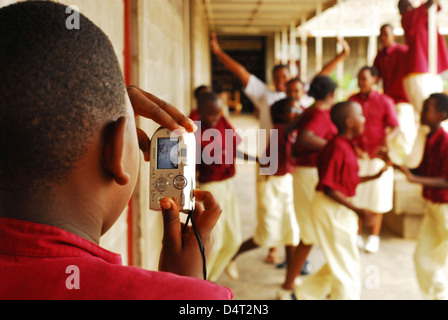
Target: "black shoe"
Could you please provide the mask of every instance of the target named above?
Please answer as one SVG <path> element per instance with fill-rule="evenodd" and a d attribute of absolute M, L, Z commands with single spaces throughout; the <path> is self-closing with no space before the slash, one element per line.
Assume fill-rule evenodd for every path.
<path fill-rule="evenodd" d="M 301 271 L 301 275 L 309 275 L 311 272 L 310 268 L 310 264 L 307 259 Z"/>
<path fill-rule="evenodd" d="M 277 264 L 276 267 L 278 269 L 282 269 L 286 268 L 287 264 L 285 260 L 284 262 Z"/>

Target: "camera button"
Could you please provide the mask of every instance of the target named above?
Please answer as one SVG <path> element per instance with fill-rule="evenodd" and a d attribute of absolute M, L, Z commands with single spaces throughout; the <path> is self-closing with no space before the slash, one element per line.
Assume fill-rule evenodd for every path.
<path fill-rule="evenodd" d="M 174 185 L 176 189 L 184 189 L 186 187 L 187 183 L 187 181 L 185 177 L 181 175 L 180 175 L 176 177 L 175 178 L 173 182 L 173 186 Z"/>
<path fill-rule="evenodd" d="M 168 183 L 169 184 L 167 180 L 163 178 L 159 178 L 155 183 L 155 189 L 160 192 L 166 191 L 168 187 Z"/>

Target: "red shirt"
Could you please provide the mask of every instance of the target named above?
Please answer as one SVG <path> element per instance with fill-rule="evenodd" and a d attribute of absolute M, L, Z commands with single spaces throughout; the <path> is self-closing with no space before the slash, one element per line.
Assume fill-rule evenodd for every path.
<path fill-rule="evenodd" d="M 356 94 L 350 97 L 349 100 L 357 102 L 362 106 L 364 115 L 366 119 L 364 133 L 356 139 L 357 144 L 373 158 L 375 156 L 375 152 L 379 147 L 384 145 L 384 140 L 386 137 L 386 127 L 395 128 L 399 125 L 393 100 L 389 97 L 372 90 L 368 96 L 361 93 Z"/>
<path fill-rule="evenodd" d="M 178 276 L 170 273 L 149 271 L 140 268 L 123 266 L 120 255 L 108 251 L 95 244 L 64 230 L 55 227 L 0 217 L 0 300 L 10 299 L 29 300 L 39 299 L 48 300 L 152 300 L 231 299 L 233 294 L 230 289 L 219 286 L 209 282 L 189 277 Z M 72 288 L 75 283 L 79 284 L 79 289 Z M 68 267 L 75 265 L 77 272 Z M 73 279 L 78 275 L 79 282 Z"/>
<path fill-rule="evenodd" d="M 317 165 L 319 176 L 319 181 L 316 190 L 320 191 L 324 191 L 324 187 L 341 192 L 348 197 L 353 197 L 355 194 L 357 185 L 359 184 L 359 180 L 358 171 L 359 171 L 358 160 L 354 151 L 353 142 L 338 134 L 334 139 L 329 142 L 322 151 L 319 156 Z"/>
<path fill-rule="evenodd" d="M 313 107 L 311 107 L 303 113 L 303 119 L 299 129 L 298 138 L 304 130 L 312 131 L 316 135 L 327 140 L 331 140 L 337 133 L 337 129 L 331 120 L 330 114 L 330 110 L 323 110 Z M 296 162 L 296 165 L 300 166 L 315 167 L 317 164 L 317 159 L 320 152 L 321 151 L 309 149 L 299 145 L 298 146 Z"/>
<path fill-rule="evenodd" d="M 236 151 L 237 147 L 241 142 L 241 138 L 237 135 L 232 126 L 224 116 L 221 117 L 217 124 L 214 128 L 207 127 L 204 123 L 201 123 L 199 130 L 195 133 L 198 151 L 201 155 L 199 164 L 198 162 L 196 168 L 199 174 L 198 181 L 202 183 L 221 181 L 225 180 L 234 176 L 236 171 L 235 166 Z"/>
<path fill-rule="evenodd" d="M 428 177 L 440 177 L 448 180 L 448 134 L 441 128 L 433 134 L 428 136 L 426 142 L 422 161 L 418 168 L 413 171 L 418 175 Z M 442 189 L 426 187 L 423 187 L 423 197 L 426 199 L 435 203 L 448 203 L 448 188 Z"/>
<path fill-rule="evenodd" d="M 426 73 L 429 71 L 428 54 L 428 12 L 424 3 L 420 7 L 406 12 L 402 16 L 401 20 L 405 35 L 405 40 L 409 48 L 408 55 L 406 61 L 406 67 L 405 74 L 416 73 Z M 438 74 L 448 69 L 448 50 L 443 36 L 438 31 L 437 35 L 438 59 Z"/>
<path fill-rule="evenodd" d="M 379 74 L 383 81 L 384 93 L 391 97 L 397 103 L 403 102 L 408 103 L 409 101 L 403 85 L 403 79 L 405 75 L 405 67 L 408 48 L 406 45 L 396 43 L 388 47 L 379 50 L 374 62 L 374 67 L 378 70 Z"/>
<path fill-rule="evenodd" d="M 292 173 L 296 168 L 295 164 L 295 160 L 291 157 L 291 148 L 295 140 L 296 131 L 292 135 L 285 136 L 285 124 L 276 124 L 273 129 L 277 131 L 277 139 L 273 140 L 274 137 L 271 133 L 271 135 L 268 147 L 266 151 L 266 156 L 270 158 L 271 145 L 275 143 L 278 149 L 277 154 L 277 170 L 274 176 L 282 176 L 288 173 Z M 270 161 L 274 160 L 271 156 Z"/>

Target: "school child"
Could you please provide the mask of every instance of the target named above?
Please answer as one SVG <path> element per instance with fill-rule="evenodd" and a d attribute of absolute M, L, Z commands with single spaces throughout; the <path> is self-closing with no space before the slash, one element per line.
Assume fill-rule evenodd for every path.
<path fill-rule="evenodd" d="M 66 29 L 67 6 L 49 1 L 33 1 L 14 4 L 0 9 L 0 145 L 0 300 L 98 300 L 231 299 L 232 291 L 203 280 L 202 258 L 193 229 L 188 227 L 182 232 L 179 209 L 171 198 L 161 200 L 164 233 L 159 268 L 160 272 L 122 265 L 121 256 L 99 246 L 101 236 L 111 228 L 127 206 L 137 183 L 140 157 L 139 147 L 147 146 L 149 139 L 143 131 L 136 128 L 135 115 L 145 116 L 172 130 L 194 131 L 194 124 L 175 107 L 136 87 L 126 88 L 121 68 L 112 45 L 104 32 L 83 15 L 79 14 L 81 28 L 75 32 Z M 196 190 L 194 195 L 205 207 L 197 206 L 194 214 L 207 256 L 212 244 L 208 236 L 220 215 L 220 207 L 209 192 Z M 145 159 L 149 162 L 148 149 L 144 149 Z"/>
<path fill-rule="evenodd" d="M 416 169 L 409 169 L 404 166 L 395 166 L 405 174 L 409 182 L 421 184 L 423 188 L 423 196 L 427 203 L 424 218 L 418 236 L 414 257 L 415 268 L 418 282 L 424 297 L 428 299 L 446 300 L 448 296 L 448 285 L 445 273 L 446 260 L 448 255 L 448 134 L 440 124 L 448 118 L 448 95 L 441 93 L 430 95 L 424 103 L 421 118 L 421 124 L 429 126 L 431 132 L 427 135 L 422 162 Z"/>
<path fill-rule="evenodd" d="M 390 142 L 399 132 L 398 121 L 393 100 L 389 97 L 376 91 L 373 87 L 377 83 L 378 77 L 376 69 L 372 67 L 365 66 L 359 71 L 358 78 L 358 84 L 360 92 L 351 96 L 349 100 L 357 102 L 362 106 L 364 116 L 366 120 L 364 133 L 356 138 L 359 163 L 359 175 L 364 176 L 374 174 L 384 166 L 384 162 L 378 155 L 389 149 Z M 381 178 L 359 185 L 353 201 L 357 206 L 365 206 L 378 213 L 386 213 L 391 211 L 393 207 L 393 193 L 394 179 L 393 168 L 389 168 L 381 177 Z M 377 220 L 377 224 L 368 230 L 368 236 L 365 244 L 362 235 L 362 219 L 359 220 L 360 224 L 358 242 L 359 247 L 370 253 L 374 253 L 378 251 L 380 246 L 380 234 L 383 215 L 380 215 Z"/>
<path fill-rule="evenodd" d="M 300 78 L 296 77 L 288 81 L 286 85 L 286 93 L 287 97 L 291 97 L 295 98 L 299 101 L 300 107 L 303 111 L 308 107 L 314 102 L 312 98 L 307 95 L 306 86 L 306 85 Z"/>
<path fill-rule="evenodd" d="M 208 272 L 208 280 L 216 282 L 240 247 L 242 240 L 239 209 L 234 185 L 235 167 L 235 158 L 251 159 L 250 157 L 239 151 L 237 147 L 242 140 L 234 131 L 232 136 L 227 135 L 225 130 L 234 130 L 231 124 L 222 114 L 222 102 L 216 93 L 208 92 L 198 95 L 198 107 L 196 116 L 192 116 L 193 120 L 199 121 L 199 130 L 195 133 L 196 137 L 198 152 L 201 156 L 201 161 L 197 164 L 198 184 L 199 189 L 211 192 L 220 204 L 222 209 L 222 214 L 214 229 L 215 243 L 207 264 Z M 229 153 L 232 157 L 229 162 Z M 233 141 L 227 141 L 230 137 Z"/>
<path fill-rule="evenodd" d="M 405 44 L 397 43 L 396 38 L 393 32 L 393 26 L 390 24 L 385 24 L 381 26 L 379 39 L 382 47 L 378 52 L 373 64 L 373 66 L 378 72 L 378 78 L 382 80 L 383 92 L 394 100 L 401 132 L 397 138 L 392 141 L 390 152 L 393 152 L 396 159 L 403 162 L 410 153 L 414 144 L 415 139 L 417 132 L 413 107 L 408 98 L 404 86 L 403 81 L 405 74 L 406 62 L 406 58 L 408 51 L 408 46 Z"/>
<path fill-rule="evenodd" d="M 438 10 L 440 11 L 439 1 L 429 0 L 415 8 L 409 0 L 400 0 L 398 4 L 399 11 L 401 15 L 401 22 L 404 32 L 405 41 L 409 49 L 406 57 L 404 85 L 407 95 L 414 108 L 414 113 L 418 130 L 412 151 L 406 160 L 406 166 L 415 168 L 420 163 L 425 139 L 425 128 L 417 125 L 420 123 L 419 118 L 424 100 L 428 98 L 431 93 L 443 92 L 443 84 L 441 74 L 448 69 L 448 51 L 446 43 L 443 36 L 437 31 L 437 67 L 436 74 L 432 74 L 429 69 L 428 44 L 429 39 L 428 20 L 428 9 L 433 5 L 438 5 Z"/>
<path fill-rule="evenodd" d="M 292 148 L 292 155 L 296 157 L 295 159 L 297 167 L 293 173 L 294 204 L 295 208 L 297 221 L 301 232 L 301 240 L 294 253 L 291 259 L 291 265 L 286 274 L 285 281 L 277 292 L 278 298 L 282 299 L 284 295 L 289 295 L 294 285 L 295 278 L 303 268 L 308 255 L 316 241 L 311 220 L 311 205 L 318 180 L 317 161 L 317 157 L 326 144 L 330 140 L 337 134 L 337 130 L 330 118 L 330 109 L 334 102 L 334 94 L 337 87 L 336 83 L 328 76 L 318 76 L 313 79 L 308 94 L 315 99 L 315 103 L 305 111 L 302 115 L 300 126 L 298 130 L 297 139 Z"/>
<path fill-rule="evenodd" d="M 243 243 L 234 258 L 243 253 L 258 247 L 274 248 L 279 245 L 285 246 L 287 265 L 292 252 L 299 241 L 299 228 L 297 224 L 294 207 L 292 183 L 292 176 L 295 166 L 291 158 L 291 147 L 293 143 L 293 134 L 285 135 L 285 128 L 286 126 L 300 110 L 299 105 L 299 101 L 293 98 L 286 98 L 275 102 L 271 108 L 271 115 L 274 125 L 275 133 L 271 133 L 271 138 L 268 144 L 277 144 L 278 150 L 278 156 L 270 159 L 277 162 L 277 170 L 273 175 L 265 176 L 262 179 L 264 194 L 260 196 L 260 205 L 257 212 L 257 224 L 254 236 Z M 270 157 L 269 152 L 266 156 Z"/>
<path fill-rule="evenodd" d="M 375 175 L 361 178 L 358 175 L 358 162 L 354 148 L 353 139 L 362 134 L 365 120 L 361 106 L 357 102 L 347 101 L 336 104 L 331 111 L 331 118 L 338 129 L 338 135 L 327 144 L 319 156 L 317 164 L 319 175 L 319 181 L 316 187 L 316 192 L 312 204 L 312 211 L 311 218 L 317 240 L 326 258 L 327 262 L 321 269 L 305 278 L 300 286 L 296 287 L 295 294 L 298 299 L 324 299 L 329 295 L 330 299 L 339 300 L 360 299 L 361 289 L 361 272 L 360 255 L 357 246 L 358 217 L 363 219 L 367 225 L 372 225 L 375 221 L 377 215 L 368 209 L 362 209 L 351 202 L 350 198 L 354 196 L 358 183 L 376 179 L 384 172 L 385 167 Z"/>

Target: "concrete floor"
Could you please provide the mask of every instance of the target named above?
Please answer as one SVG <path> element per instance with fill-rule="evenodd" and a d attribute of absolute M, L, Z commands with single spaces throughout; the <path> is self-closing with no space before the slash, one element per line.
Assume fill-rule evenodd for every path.
<path fill-rule="evenodd" d="M 379 252 L 374 254 L 361 253 L 363 276 L 363 287 L 361 299 L 366 300 L 415 300 L 422 299 L 416 280 L 412 257 L 415 246 L 415 240 L 403 239 L 396 236 L 389 231 L 383 228 L 382 234 L 381 248 Z M 286 270 L 278 269 L 273 265 L 264 263 L 263 260 L 267 254 L 267 248 L 259 248 L 238 256 L 237 262 L 240 275 L 239 280 L 233 280 L 224 272 L 218 281 L 219 284 L 234 289 L 234 300 L 269 300 L 276 299 L 276 291 L 284 280 Z M 239 198 L 243 240 L 253 236 L 255 225 L 255 164 L 238 164 L 235 185 Z M 231 116 L 230 119 L 236 129 L 257 128 L 257 121 L 251 116 Z M 309 259 L 314 271 L 318 269 L 326 261 L 320 249 L 317 245 L 311 252 Z M 279 252 L 283 255 L 283 250 L 279 247 Z M 253 153 L 253 149 L 248 152 Z"/>

